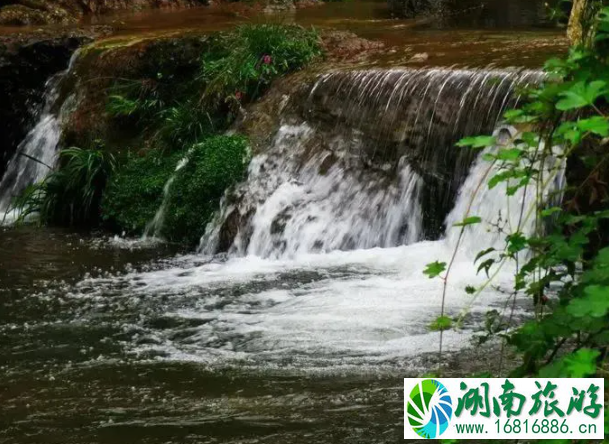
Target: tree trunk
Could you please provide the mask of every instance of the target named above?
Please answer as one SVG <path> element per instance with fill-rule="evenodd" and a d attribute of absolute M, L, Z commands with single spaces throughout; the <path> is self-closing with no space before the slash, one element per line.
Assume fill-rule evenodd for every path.
<path fill-rule="evenodd" d="M 573 0 L 573 4 L 568 25 L 567 35 L 571 45 L 578 45 L 583 43 L 584 39 L 584 33 L 583 24 L 585 16 L 585 11 L 588 6 L 589 0 Z"/>

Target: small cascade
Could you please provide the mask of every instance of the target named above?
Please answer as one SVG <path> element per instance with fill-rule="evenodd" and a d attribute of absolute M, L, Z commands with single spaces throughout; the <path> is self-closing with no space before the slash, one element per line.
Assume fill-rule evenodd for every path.
<path fill-rule="evenodd" d="M 57 147 L 61 137 L 63 116 L 65 116 L 70 100 L 61 94 L 61 88 L 62 82 L 70 72 L 78 55 L 77 50 L 71 58 L 69 66 L 66 70 L 57 74 L 48 80 L 46 85 L 45 104 L 38 122 L 19 145 L 15 153 L 7 165 L 6 171 L 0 183 L 0 224 L 13 222 L 18 216 L 15 210 L 11 210 L 11 203 L 14 197 L 18 196 L 30 185 L 42 181 L 54 168 L 57 158 Z"/>
<path fill-rule="evenodd" d="M 142 237 L 142 240 L 146 240 L 150 238 L 160 238 L 164 222 L 167 209 L 170 202 L 171 194 L 170 194 L 172 185 L 176 178 L 178 173 L 188 162 L 188 155 L 179 161 L 174 172 L 164 186 L 163 191 L 163 200 L 153 219 L 148 224 Z"/>
<path fill-rule="evenodd" d="M 500 145 L 489 148 L 479 155 L 460 191 L 453 209 L 446 218 L 446 239 L 447 245 L 454 248 L 457 243 L 461 229 L 453 226 L 468 217 L 477 216 L 483 220 L 478 224 L 465 227 L 459 250 L 472 259 L 481 250 L 481 246 L 488 248 L 492 247 L 501 250 L 505 247 L 505 234 L 519 231 L 528 237 L 535 233 L 536 223 L 533 210 L 537 202 L 537 196 L 542 196 L 547 205 L 559 204 L 561 199 L 559 192 L 565 188 L 565 161 L 552 156 L 546 159 L 544 165 L 535 165 L 541 171 L 544 179 L 543 189 L 539 190 L 535 182 L 531 182 L 525 187 L 519 188 L 513 196 L 507 196 L 507 187 L 516 185 L 517 181 L 512 180 L 504 182 L 491 189 L 488 185 L 489 180 L 500 172 L 499 166 L 483 159 L 483 155 L 497 150 L 501 146 L 506 147 L 519 136 L 515 127 L 500 126 L 494 134 Z"/>
<path fill-rule="evenodd" d="M 250 165 L 249 178 L 237 191 L 240 208 L 234 208 L 226 218 L 247 219 L 247 223 L 236 234 L 232 249 L 235 254 L 268 257 L 294 256 L 302 253 L 386 247 L 411 243 L 420 238 L 421 211 L 417 199 L 421 181 L 408 165 L 403 165 L 397 175 L 387 174 L 391 168 L 389 164 L 369 169 L 363 168 L 360 157 L 352 155 L 344 147 L 343 139 L 327 140 L 327 148 L 316 153 L 310 151 L 311 146 L 318 143 L 316 132 L 306 124 L 296 126 L 282 126 L 269 152 L 255 158 Z M 223 231 L 214 230 L 203 239 L 203 251 L 210 253 L 217 249 Z"/>
<path fill-rule="evenodd" d="M 499 122 L 505 109 L 520 100 L 515 89 L 540 81 L 543 76 L 537 71 L 424 69 L 420 70 L 377 70 L 333 73 L 321 76 L 306 94 L 306 99 L 294 96 L 283 124 L 266 150 L 252 160 L 247 181 L 226 199 L 219 217 L 209 228 L 201 243 L 202 251 L 209 254 L 219 251 L 273 258 L 292 257 L 301 254 L 407 245 L 425 239 L 436 239 L 444 235 L 448 216 L 467 177 L 476 154 L 473 150 L 457 148 L 454 144 L 463 137 L 492 132 Z"/>

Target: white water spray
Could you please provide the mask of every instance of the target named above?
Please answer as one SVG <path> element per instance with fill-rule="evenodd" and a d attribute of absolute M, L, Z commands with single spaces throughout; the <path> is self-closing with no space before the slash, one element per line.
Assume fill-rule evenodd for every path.
<path fill-rule="evenodd" d="M 62 99 L 60 92 L 61 83 L 73 68 L 74 63 L 78 56 L 78 50 L 73 55 L 67 69 L 48 80 L 46 84 L 45 104 L 38 122 L 19 145 L 15 153 L 9 162 L 5 173 L 0 183 L 0 225 L 13 222 L 19 217 L 18 210 L 11 208 L 12 200 L 19 195 L 30 185 L 42 181 L 53 169 L 57 160 L 57 148 L 61 137 L 62 123 L 66 113 L 69 100 L 65 100 L 62 106 L 57 102 Z"/>

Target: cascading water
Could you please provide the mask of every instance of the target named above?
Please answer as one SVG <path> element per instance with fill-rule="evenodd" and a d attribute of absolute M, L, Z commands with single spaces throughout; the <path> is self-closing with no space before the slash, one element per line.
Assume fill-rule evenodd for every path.
<path fill-rule="evenodd" d="M 54 168 L 57 158 L 57 149 L 61 136 L 63 118 L 67 110 L 70 99 L 61 95 L 61 86 L 64 79 L 70 72 L 78 55 L 78 50 L 73 55 L 66 70 L 55 75 L 47 81 L 44 107 L 37 123 L 20 144 L 7 166 L 6 171 L 0 183 L 0 224 L 13 222 L 18 216 L 18 212 L 11 208 L 12 200 L 23 192 L 28 186 L 44 179 Z"/>
<path fill-rule="evenodd" d="M 163 226 L 168 205 L 169 205 L 171 197 L 171 188 L 176 178 L 178 173 L 188 162 L 188 155 L 178 162 L 174 172 L 164 186 L 163 191 L 163 199 L 161 205 L 153 218 L 147 225 L 142 239 L 145 240 L 151 237 L 158 238 L 160 237 Z"/>
<path fill-rule="evenodd" d="M 222 209 L 222 218 L 203 238 L 202 251 L 209 254 L 228 248 L 231 253 L 275 258 L 294 257 L 298 254 L 408 245 L 420 240 L 440 237 L 444 230 L 445 218 L 453 206 L 458 190 L 466 178 L 475 155 L 472 150 L 455 148 L 455 143 L 463 137 L 492 131 L 497 125 L 505 108 L 519 100 L 513 89 L 541 80 L 540 74 L 532 71 L 490 71 L 433 69 L 423 70 L 341 72 L 322 76 L 311 89 L 304 104 L 298 103 L 295 116 L 287 117 L 269 149 L 252 160 L 248 179 L 227 201 L 231 205 Z"/>
<path fill-rule="evenodd" d="M 495 288 L 512 284 L 509 266 L 498 272 L 493 286 L 485 287 L 474 304 L 464 288 L 470 284 L 478 288 L 485 278 L 476 274 L 470 253 L 494 244 L 501 247 L 502 238 L 487 231 L 500 207 L 510 221 L 519 219 L 519 195 L 514 205 L 502 205 L 502 187 L 472 195 L 489 167 L 470 150 L 454 148 L 454 142 L 464 136 L 491 132 L 497 126 L 504 108 L 518 100 L 514 88 L 540 78 L 535 72 L 422 70 L 339 73 L 324 76 L 301 96 L 296 93 L 282 115 L 282 124 L 267 147 L 253 158 L 247 179 L 224 198 L 220 213 L 202 240 L 202 253 L 178 257 L 140 271 L 131 271 L 123 275 L 84 279 L 62 296 L 62 306 L 70 306 L 79 325 L 103 323 L 120 342 L 122 356 L 202 362 L 224 368 L 230 365 L 315 370 L 371 366 L 403 369 L 413 364 L 413 358 L 437 350 L 438 336 L 428 328 L 443 306 L 447 315 L 456 316 L 467 306 L 474 317 L 482 317 L 491 307 L 501 311 L 505 306 L 505 294 Z M 422 274 L 427 263 L 451 258 L 455 244 L 452 223 L 462 220 L 468 208 L 485 221 L 468 229 L 448 283 L 446 301 L 442 302 L 442 283 Z M 466 346 L 475 324 L 467 317 L 461 331 L 444 331 L 444 351 L 459 350 Z M 214 255 L 225 250 L 229 255 Z M 171 196 L 169 181 L 166 194 Z"/>
<path fill-rule="evenodd" d="M 342 139 L 326 140 L 328 148 L 312 155 L 309 145 L 317 143 L 314 130 L 306 124 L 296 126 L 282 126 L 268 154 L 260 155 L 252 161 L 248 180 L 239 190 L 242 207 L 231 210 L 244 215 L 252 214 L 247 226 L 239 231 L 234 242 L 233 253 L 266 257 L 292 257 L 303 253 L 383 247 L 413 243 L 420 237 L 421 210 L 416 198 L 420 188 L 420 178 L 405 164 L 394 178 L 386 175 L 391 165 L 383 165 L 377 170 L 361 170 L 360 157 L 349 154 Z M 202 243 L 204 252 L 213 253 L 220 241 L 220 232 L 216 228 Z"/>

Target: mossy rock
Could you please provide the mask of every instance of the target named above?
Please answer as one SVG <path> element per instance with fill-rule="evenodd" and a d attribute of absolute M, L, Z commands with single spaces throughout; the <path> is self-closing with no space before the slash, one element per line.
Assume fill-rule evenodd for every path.
<path fill-rule="evenodd" d="M 132 234 L 142 234 L 163 203 L 164 195 L 167 199 L 164 221 L 155 233 L 170 241 L 181 242 L 195 246 L 204 232 L 206 226 L 219 206 L 220 201 L 226 190 L 243 179 L 249 160 L 249 151 L 246 139 L 240 136 L 216 136 L 194 146 L 186 152 L 181 152 L 168 155 L 158 151 L 152 151 L 140 156 L 130 158 L 112 179 L 106 191 L 102 205 L 102 215 L 106 225 L 116 231 Z M 187 162 L 178 172 L 175 167 L 186 158 Z M 165 187 L 172 177 L 174 178 L 165 195 Z"/>
<path fill-rule="evenodd" d="M 10 5 L 0 9 L 0 25 L 11 26 L 28 26 L 35 25 L 58 24 L 67 24 L 75 22 L 77 20 L 65 10 L 61 8 L 48 10 L 44 9 L 36 9 L 21 5 Z"/>

